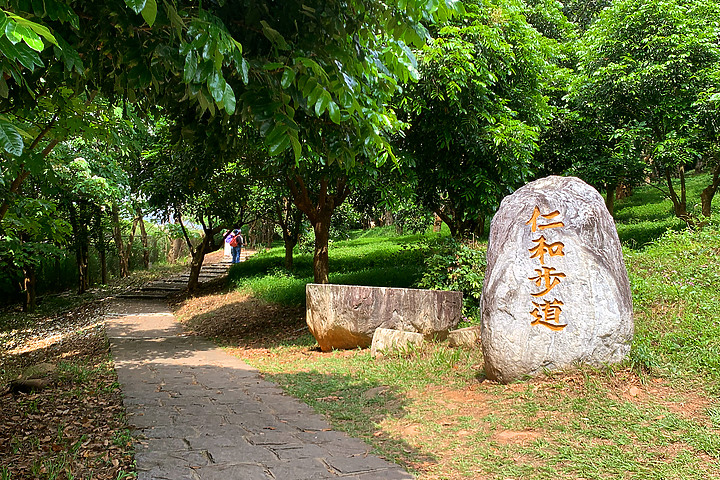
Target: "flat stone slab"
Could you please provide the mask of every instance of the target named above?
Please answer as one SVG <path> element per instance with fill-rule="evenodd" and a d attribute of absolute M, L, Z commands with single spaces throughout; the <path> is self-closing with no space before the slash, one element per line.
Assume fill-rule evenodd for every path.
<path fill-rule="evenodd" d="M 425 338 L 422 334 L 413 332 L 408 332 L 391 329 L 379 328 L 374 331 L 371 348 L 371 356 L 374 357 L 382 356 L 386 353 L 393 352 L 401 352 L 408 349 L 413 345 L 419 345 L 425 342 Z"/>
<path fill-rule="evenodd" d="M 322 350 L 364 348 L 371 346 L 374 332 L 378 328 L 383 328 L 420 333 L 428 340 L 447 338 L 447 332 L 458 324 L 462 316 L 462 292 L 449 291 L 326 284 L 307 284 L 306 289 L 307 306 L 306 319 L 310 331 L 316 339 Z"/>
<path fill-rule="evenodd" d="M 479 326 L 472 326 L 450 331 L 448 334 L 448 343 L 450 347 L 481 347 L 481 327 Z"/>
<path fill-rule="evenodd" d="M 263 379 L 257 370 L 200 337 L 182 335 L 182 330 L 165 303 L 156 301 L 119 299 L 109 306 L 106 327 L 130 425 L 134 430 L 138 479 L 150 480 L 171 479 L 273 480 L 297 480 L 353 478 L 409 480 L 415 478 L 396 465 L 369 453 L 370 447 L 362 441 L 332 430 L 324 417 L 313 413 L 307 405 L 287 395 L 276 385 Z"/>

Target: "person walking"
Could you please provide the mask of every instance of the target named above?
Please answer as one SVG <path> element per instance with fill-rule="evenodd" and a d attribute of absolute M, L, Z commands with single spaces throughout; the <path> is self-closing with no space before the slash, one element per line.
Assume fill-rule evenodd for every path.
<path fill-rule="evenodd" d="M 234 229 L 232 233 L 232 237 L 230 241 L 230 245 L 232 249 L 232 264 L 241 262 L 241 253 L 242 247 L 244 243 L 244 239 L 241 233 L 238 229 Z"/>

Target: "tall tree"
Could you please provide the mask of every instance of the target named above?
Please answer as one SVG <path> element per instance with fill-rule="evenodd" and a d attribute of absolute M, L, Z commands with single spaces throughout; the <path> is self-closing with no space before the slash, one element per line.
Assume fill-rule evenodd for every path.
<path fill-rule="evenodd" d="M 717 19 L 720 15 L 720 3 L 691 0 L 665 0 L 649 3 L 638 0 L 614 1 L 590 27 L 584 38 L 578 79 L 572 93 L 573 99 L 590 110 L 602 124 L 610 126 L 610 142 L 617 138 L 636 144 L 633 149 L 665 178 L 666 194 L 673 202 L 675 215 L 692 223 L 692 212 L 688 211 L 685 181 L 685 168 L 697 155 L 697 129 L 698 107 L 708 92 L 715 88 L 717 67 L 720 60 Z M 673 180 L 677 174 L 680 180 L 679 193 Z"/>
<path fill-rule="evenodd" d="M 373 158 L 382 163 L 392 156 L 387 136 L 399 127 L 388 101 L 401 83 L 415 76 L 414 57 L 409 46 L 420 47 L 429 37 L 423 22 L 442 21 L 463 9 L 458 1 L 427 2 L 422 0 L 352 0 L 340 3 L 317 0 L 214 2 L 163 2 L 161 9 L 155 1 L 113 0 L 106 2 L 49 0 L 45 2 L 3 1 L 5 10 L 36 25 L 48 24 L 59 48 L 43 48 L 39 60 L 26 68 L 42 65 L 30 86 L 37 90 L 40 83 L 60 92 L 70 73 L 78 73 L 76 86 L 68 89 L 79 98 L 88 91 L 169 108 L 181 102 L 199 106 L 195 117 L 205 114 L 248 119 L 258 127 L 271 156 L 291 152 L 297 162 L 305 156 L 320 165 L 338 162 L 349 168 L 365 165 L 354 158 Z M 14 76 L 15 83 L 8 83 L 10 111 L 21 90 L 21 76 Z M 23 57 L 3 53 L 10 62 Z M 58 72 L 57 77 L 44 75 L 54 67 Z M 24 162 L 20 162 L 18 179 L 22 180 Z M 66 118 L 62 111 L 56 121 Z M 15 45 L 24 45 L 23 36 Z"/>
<path fill-rule="evenodd" d="M 453 236 L 464 237 L 474 233 L 482 233 L 485 217 L 495 209 L 501 198 L 523 183 L 534 171 L 532 160 L 540 130 L 548 120 L 549 112 L 542 85 L 551 74 L 549 59 L 551 42 L 540 34 L 525 18 L 522 3 L 511 0 L 488 3 L 466 2 L 466 18 L 447 24 L 439 30 L 435 39 L 420 52 L 420 82 L 409 86 L 400 103 L 406 113 L 405 119 L 410 125 L 400 143 L 412 158 L 412 169 L 418 181 L 418 190 L 421 200 L 449 225 Z"/>

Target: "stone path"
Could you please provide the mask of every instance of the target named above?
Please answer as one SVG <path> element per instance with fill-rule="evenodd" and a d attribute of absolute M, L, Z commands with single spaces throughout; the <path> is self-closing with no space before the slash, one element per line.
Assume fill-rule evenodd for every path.
<path fill-rule="evenodd" d="M 415 478 L 396 465 L 368 453 L 370 447 L 362 441 L 332 430 L 324 418 L 314 413 L 308 406 L 285 394 L 278 386 L 262 379 L 257 370 L 199 337 L 185 335 L 164 300 L 117 298 L 110 307 L 106 327 L 130 425 L 135 429 L 138 480 L 204 480 L 208 479 L 239 480 L 385 479 L 390 480 Z"/>

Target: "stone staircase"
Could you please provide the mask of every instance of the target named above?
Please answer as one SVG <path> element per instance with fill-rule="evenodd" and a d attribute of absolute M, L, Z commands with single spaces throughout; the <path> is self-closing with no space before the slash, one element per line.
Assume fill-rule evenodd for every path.
<path fill-rule="evenodd" d="M 117 296 L 121 298 L 148 299 L 166 299 L 172 296 L 186 291 L 189 278 L 189 272 L 188 272 L 168 278 L 152 281 L 140 287 Z M 200 274 L 198 279 L 200 287 L 209 283 L 226 278 L 229 270 L 232 264 L 229 258 L 223 258 L 220 262 L 204 264 L 201 268 Z M 241 256 L 241 262 L 246 260 L 253 252 L 248 252 L 244 250 Z"/>

